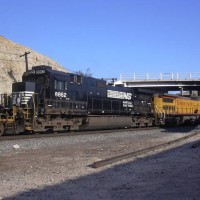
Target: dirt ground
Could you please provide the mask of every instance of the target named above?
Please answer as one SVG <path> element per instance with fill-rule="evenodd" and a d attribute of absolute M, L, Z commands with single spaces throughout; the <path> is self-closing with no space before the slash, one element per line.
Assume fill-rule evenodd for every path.
<path fill-rule="evenodd" d="M 86 142 L 79 145 L 75 144 L 70 144 L 66 146 L 59 146 L 56 148 L 43 148 L 24 150 L 16 150 L 0 154 L 0 199 L 8 200 L 15 199 L 25 200 L 29 199 L 33 200 L 44 199 L 88 200 L 101 199 L 105 200 L 114 199 L 120 200 L 147 199 L 156 200 L 165 199 L 176 200 L 182 199 L 195 200 L 200 199 L 200 147 L 195 148 L 191 148 L 191 145 L 200 140 L 200 135 L 178 144 L 178 146 L 173 144 L 170 148 L 148 154 L 136 159 L 134 158 L 108 166 L 96 169 L 89 167 L 95 161 L 131 151 L 140 147 L 143 148 L 156 143 L 160 143 L 160 139 L 153 139 L 146 141 L 129 141 L 116 138 L 112 144 L 110 141 L 100 142 Z"/>

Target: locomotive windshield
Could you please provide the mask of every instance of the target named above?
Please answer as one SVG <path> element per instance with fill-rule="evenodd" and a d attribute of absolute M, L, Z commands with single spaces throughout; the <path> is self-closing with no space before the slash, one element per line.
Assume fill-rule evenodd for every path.
<path fill-rule="evenodd" d="M 23 81 L 25 81 L 38 83 L 42 84 L 40 83 L 45 83 L 47 79 L 47 74 L 46 70 L 42 69 L 38 69 L 40 70 L 30 70 L 24 73 L 24 74 L 22 78 Z"/>

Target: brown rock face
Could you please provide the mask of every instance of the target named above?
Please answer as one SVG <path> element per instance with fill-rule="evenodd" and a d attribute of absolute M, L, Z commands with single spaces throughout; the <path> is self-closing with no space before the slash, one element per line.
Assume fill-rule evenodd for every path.
<path fill-rule="evenodd" d="M 7 39 L 2 36 L 0 36 L 0 94 L 5 93 L 11 93 L 12 85 L 13 82 L 21 81 L 22 74 L 24 73 L 26 69 L 25 64 L 25 59 L 24 57 L 20 57 L 20 55 L 22 55 L 26 52 L 31 52 L 28 56 L 28 64 L 30 70 L 33 66 L 41 65 L 45 65 L 52 66 L 52 68 L 58 70 L 67 72 L 67 70 L 61 66 L 56 62 L 50 58 L 47 57 L 41 54 L 36 52 L 31 49 L 11 41 Z"/>

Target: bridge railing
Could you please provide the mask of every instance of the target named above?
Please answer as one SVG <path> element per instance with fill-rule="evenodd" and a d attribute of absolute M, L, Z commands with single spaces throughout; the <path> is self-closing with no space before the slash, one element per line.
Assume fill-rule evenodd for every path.
<path fill-rule="evenodd" d="M 122 82 L 125 81 L 159 81 L 168 80 L 166 81 L 175 80 L 200 80 L 200 72 L 196 72 L 198 73 L 136 73 L 124 74 L 120 74 L 120 79 Z"/>

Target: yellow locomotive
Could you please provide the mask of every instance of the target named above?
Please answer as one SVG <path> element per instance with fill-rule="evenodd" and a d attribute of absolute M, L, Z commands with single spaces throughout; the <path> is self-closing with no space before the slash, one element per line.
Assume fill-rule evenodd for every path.
<path fill-rule="evenodd" d="M 200 97 L 186 97 L 170 94 L 157 94 L 153 96 L 152 101 L 152 109 L 154 113 L 155 117 L 155 124 L 158 125 L 170 125 L 168 124 L 175 125 L 173 124 L 178 125 L 185 123 L 189 123 L 193 124 L 195 123 L 199 123 L 200 109 Z"/>

